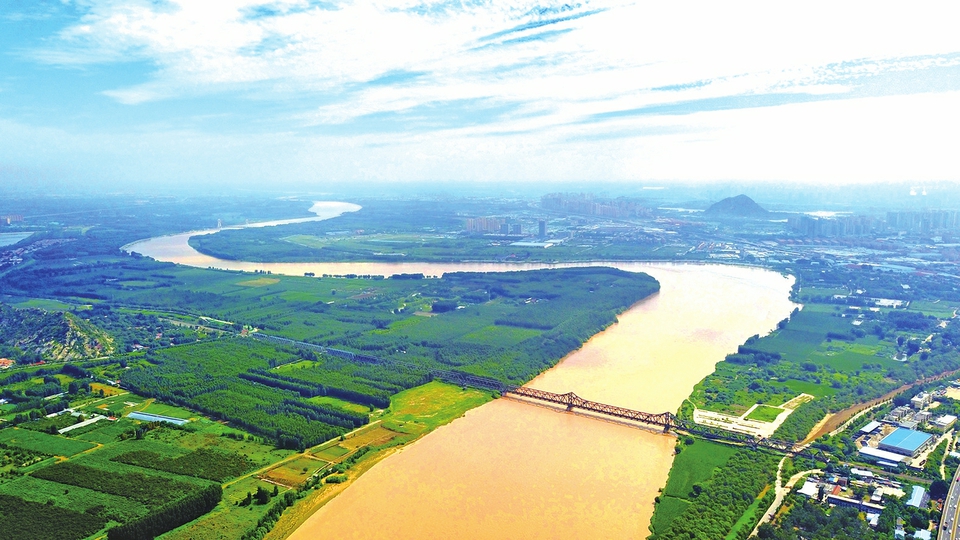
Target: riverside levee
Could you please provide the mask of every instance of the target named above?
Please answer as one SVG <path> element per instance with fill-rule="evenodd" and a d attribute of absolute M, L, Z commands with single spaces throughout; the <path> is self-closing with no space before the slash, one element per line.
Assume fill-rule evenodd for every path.
<path fill-rule="evenodd" d="M 664 484 L 673 459 L 674 437 L 506 399 L 499 399 L 468 412 L 465 416 L 385 458 L 307 520 L 290 538 L 569 538 L 646 538 L 655 497 Z M 767 333 L 795 307 L 787 298 L 793 280 L 771 271 L 742 267 L 656 263 L 594 263 L 648 273 L 661 282 L 661 291 L 619 316 L 619 322 L 593 338 L 557 365 L 531 381 L 527 386 L 558 393 L 573 392 L 586 399 L 642 411 L 676 411 L 698 381 L 711 372 L 716 364 L 751 335 Z M 265 270 L 288 275 L 418 273 L 437 275 L 452 271 L 501 271 L 543 268 L 550 265 L 378 263 L 250 263 L 197 258 L 185 235 L 142 242 L 132 249 L 161 260 L 239 270 Z"/>

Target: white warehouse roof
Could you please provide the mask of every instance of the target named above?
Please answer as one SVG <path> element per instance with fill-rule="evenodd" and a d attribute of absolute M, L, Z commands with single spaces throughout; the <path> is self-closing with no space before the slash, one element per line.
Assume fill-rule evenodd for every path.
<path fill-rule="evenodd" d="M 873 459 L 889 461 L 896 463 L 900 462 L 907 456 L 867 446 L 863 446 L 858 450 L 860 454 L 869 457 Z"/>

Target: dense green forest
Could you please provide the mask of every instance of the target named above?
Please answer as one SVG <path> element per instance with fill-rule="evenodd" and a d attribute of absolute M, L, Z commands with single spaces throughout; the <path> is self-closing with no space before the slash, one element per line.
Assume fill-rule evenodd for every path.
<path fill-rule="evenodd" d="M 656 290 L 657 282 L 646 276 L 609 269 L 571 269 L 499 274 L 450 274 L 441 279 L 316 279 L 274 276 L 257 280 L 240 273 L 191 269 L 130 257 L 120 257 L 81 265 L 32 267 L 0 278 L 0 290 L 13 295 L 29 295 L 172 312 L 198 317 L 207 316 L 262 329 L 266 333 L 398 359 L 427 358 L 448 366 L 470 366 L 464 369 L 514 382 L 526 380 L 615 319 L 615 314 Z M 451 337 L 462 338 L 457 348 L 441 346 Z M 149 281 L 149 286 L 127 286 L 130 280 Z M 456 302 L 456 308 L 443 313 L 443 302 Z"/>
<path fill-rule="evenodd" d="M 129 352 L 134 344 L 142 349 L 84 365 L 93 375 L 109 380 L 120 379 L 125 388 L 228 420 L 288 447 L 310 446 L 366 423 L 366 416 L 309 401 L 327 395 L 371 407 L 387 408 L 390 394 L 427 382 L 429 369 L 454 369 L 517 384 L 526 382 L 616 320 L 617 314 L 659 288 L 650 276 L 605 268 L 579 268 L 496 274 L 454 273 L 439 279 L 397 275 L 396 279 L 324 278 L 271 276 L 186 268 L 131 256 L 88 260 L 83 263 L 34 265 L 0 277 L 0 290 L 14 296 L 51 298 L 70 305 L 88 301 L 93 307 L 64 314 L 114 333 L 118 349 Z M 223 332 L 233 333 L 242 328 L 364 354 L 379 361 L 362 362 L 238 338 L 215 338 Z M 217 325 L 223 331 L 198 331 L 200 325 Z M 63 390 L 52 380 L 47 396 Z M 154 313 L 168 313 L 164 320 Z"/>

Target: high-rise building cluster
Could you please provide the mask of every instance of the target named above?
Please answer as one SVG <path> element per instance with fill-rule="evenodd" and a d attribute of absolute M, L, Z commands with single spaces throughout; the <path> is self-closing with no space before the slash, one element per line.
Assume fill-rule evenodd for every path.
<path fill-rule="evenodd" d="M 808 215 L 800 215 L 789 219 L 788 222 L 792 230 L 804 236 L 811 237 L 853 237 L 870 235 L 877 227 L 877 220 L 868 216 L 858 216 L 816 217 Z"/>
<path fill-rule="evenodd" d="M 513 218 L 478 217 L 466 219 L 465 228 L 468 232 L 472 232 L 489 234 L 490 233 L 503 235 L 518 236 L 522 235 L 522 224 Z"/>
<path fill-rule="evenodd" d="M 940 210 L 942 211 L 894 211 L 886 213 L 886 220 L 861 215 L 857 216 L 818 217 L 807 215 L 792 216 L 788 221 L 792 231 L 808 237 L 851 237 L 864 236 L 881 231 L 913 233 L 934 233 L 960 230 L 960 212 L 956 211 Z"/>
<path fill-rule="evenodd" d="M 649 210 L 638 202 L 622 198 L 612 199 L 599 198 L 587 193 L 574 194 L 558 193 L 553 193 L 542 196 L 541 201 L 541 207 L 550 210 L 563 210 L 570 213 L 616 218 L 623 218 L 634 217 L 647 214 Z"/>
<path fill-rule="evenodd" d="M 468 218 L 466 221 L 466 230 L 469 232 L 494 233 L 501 233 L 503 226 L 507 225 L 506 220 L 502 218 L 486 217 L 480 217 L 476 218 Z"/>
<path fill-rule="evenodd" d="M 890 230 L 908 232 L 924 232 L 947 231 L 960 229 L 960 212 L 945 210 L 941 211 L 903 211 L 887 213 L 887 225 Z"/>

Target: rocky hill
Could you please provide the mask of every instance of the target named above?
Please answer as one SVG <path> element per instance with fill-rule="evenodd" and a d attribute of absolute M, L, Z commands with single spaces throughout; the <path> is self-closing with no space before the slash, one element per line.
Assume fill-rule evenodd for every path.
<path fill-rule="evenodd" d="M 748 196 L 742 194 L 737 196 L 726 198 L 710 206 L 704 213 L 706 216 L 725 217 L 746 217 L 755 218 L 768 216 L 770 212 L 762 208 Z"/>
<path fill-rule="evenodd" d="M 47 361 L 66 361 L 103 356 L 114 352 L 114 341 L 109 334 L 91 323 L 70 313 L 50 312 L 38 309 L 19 309 L 0 303 L 0 348 L 1 356 L 17 357 L 24 355 L 34 359 L 38 357 Z"/>

